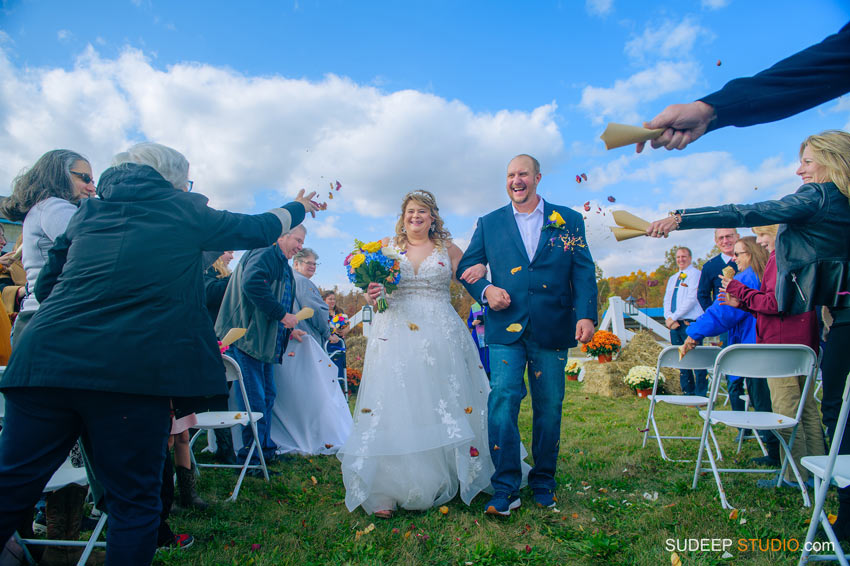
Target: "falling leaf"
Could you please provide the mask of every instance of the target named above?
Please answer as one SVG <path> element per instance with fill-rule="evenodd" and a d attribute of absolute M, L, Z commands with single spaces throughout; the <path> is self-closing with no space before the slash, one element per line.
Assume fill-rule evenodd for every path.
<path fill-rule="evenodd" d="M 340 190 L 341 186 L 342 186 L 340 182 L 337 179 L 335 188 L 337 191 Z"/>
<path fill-rule="evenodd" d="M 408 322 L 409 329 L 412 331 L 418 331 L 419 329 L 418 325 L 415 324 L 411 322 Z"/>
<path fill-rule="evenodd" d="M 682 562 L 680 558 L 676 552 L 672 552 L 671 555 L 671 566 L 682 566 Z"/>
<path fill-rule="evenodd" d="M 449 508 L 446 506 L 443 506 L 439 507 L 439 512 L 444 515 L 447 515 L 449 511 Z"/>
<path fill-rule="evenodd" d="M 317 485 L 318 482 L 315 476 L 311 476 L 310 479 L 313 485 Z"/>
<path fill-rule="evenodd" d="M 238 412 L 234 414 L 234 419 L 237 420 L 242 418 L 242 413 Z"/>
<path fill-rule="evenodd" d="M 291 353 L 288 353 L 289 358 L 290 357 L 294 357 L 295 353 L 293 352 L 289 352 Z"/>
<path fill-rule="evenodd" d="M 584 181 L 587 181 L 587 175 L 585 173 L 581 173 L 581 176 Z"/>
<path fill-rule="evenodd" d="M 361 408 L 361 413 L 371 413 L 372 411 L 371 409 L 367 408 L 363 408 L 362 410 Z"/>
<path fill-rule="evenodd" d="M 474 458 L 474 457 L 478 457 L 479 453 L 479 452 L 476 448 L 471 446 L 469 452 L 470 452 L 470 456 Z"/>
<path fill-rule="evenodd" d="M 327 443 L 324 445 L 326 449 L 329 449 L 333 447 L 335 445 Z"/>
<path fill-rule="evenodd" d="M 329 192 L 328 197 L 331 201 L 333 198 L 333 193 L 331 192 Z"/>
<path fill-rule="evenodd" d="M 479 369 L 483 369 L 483 365 L 479 364 Z"/>
<path fill-rule="evenodd" d="M 466 414 L 470 414 L 473 412 L 473 408 L 470 406 L 469 406 L 464 409 L 464 410 Z"/>
<path fill-rule="evenodd" d="M 510 272 L 512 275 L 522 270 L 522 268 L 521 266 L 517 266 L 517 267 L 511 269 Z"/>
<path fill-rule="evenodd" d="M 493 449 L 494 451 L 496 450 L 500 450 L 500 447 L 498 445 L 494 445 Z"/>
<path fill-rule="evenodd" d="M 330 182 L 329 185 L 331 190 L 333 190 L 334 186 L 332 182 Z"/>
<path fill-rule="evenodd" d="M 512 323 L 505 329 L 509 332 L 514 332 L 512 333 L 520 332 L 523 328 L 521 324 L 517 323 Z"/>
<path fill-rule="evenodd" d="M 581 183 L 582 181 L 582 179 L 580 175 L 576 175 L 576 181 L 577 183 Z"/>
<path fill-rule="evenodd" d="M 722 61 L 718 59 L 716 65 L 716 66 L 720 67 L 722 65 Z"/>
<path fill-rule="evenodd" d="M 616 202 L 616 198 L 613 196 L 609 196 L 608 195 L 607 200 L 612 203 Z"/>
<path fill-rule="evenodd" d="M 754 186 L 754 190 L 758 190 L 758 189 L 757 185 L 755 188 Z"/>
<path fill-rule="evenodd" d="M 583 206 L 585 211 L 590 211 L 591 207 L 590 205 L 590 201 L 586 201 Z"/>
<path fill-rule="evenodd" d="M 729 514 L 729 519 L 732 520 L 736 520 L 738 517 L 738 513 L 739 515 L 738 509 L 732 509 L 730 513 Z"/>

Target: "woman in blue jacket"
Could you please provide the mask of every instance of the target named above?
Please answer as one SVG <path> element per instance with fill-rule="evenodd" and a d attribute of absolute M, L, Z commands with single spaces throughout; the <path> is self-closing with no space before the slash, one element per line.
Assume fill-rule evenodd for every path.
<path fill-rule="evenodd" d="M 685 349 L 689 350 L 696 346 L 699 341 L 708 336 L 715 336 L 728 331 L 729 344 L 756 344 L 756 318 L 750 313 L 721 303 L 719 297 L 708 309 L 687 328 L 688 338 L 685 343 Z M 739 271 L 734 279 L 749 287 L 760 284 L 768 258 L 766 250 L 756 242 L 756 237 L 749 236 L 738 239 L 733 250 Z M 756 410 L 770 410 L 770 395 L 764 380 L 747 378 L 746 383 L 749 394 Z M 740 411 L 745 410 L 745 402 L 738 397 L 744 393 L 744 379 L 737 376 L 727 376 L 729 398 L 733 410 Z M 770 435 L 766 435 L 762 438 L 768 448 L 768 455 L 762 463 L 770 463 L 774 457 L 778 463 L 778 442 Z"/>

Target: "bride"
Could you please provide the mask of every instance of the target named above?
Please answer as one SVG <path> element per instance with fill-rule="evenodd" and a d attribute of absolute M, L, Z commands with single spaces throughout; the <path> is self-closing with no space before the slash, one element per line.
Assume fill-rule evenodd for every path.
<path fill-rule="evenodd" d="M 459 492 L 466 505 L 480 492 L 488 488 L 494 468 L 489 455 L 487 436 L 487 403 L 489 385 L 475 345 L 465 325 L 451 305 L 449 286 L 462 253 L 444 228 L 433 194 L 419 189 L 404 196 L 393 245 L 400 254 L 401 279 L 398 288 L 388 297 L 389 309 L 375 316 L 367 347 L 361 384 L 354 413 L 354 429 L 339 453 L 346 490 L 345 504 L 351 512 L 360 505 L 366 512 L 386 519 L 399 507 L 410 510 L 423 510 L 449 501 Z M 382 290 L 375 282 L 367 290 L 372 304 Z"/>

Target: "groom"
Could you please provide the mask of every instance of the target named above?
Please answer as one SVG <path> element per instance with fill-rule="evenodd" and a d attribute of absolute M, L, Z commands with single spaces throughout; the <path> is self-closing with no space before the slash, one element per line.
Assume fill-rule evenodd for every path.
<path fill-rule="evenodd" d="M 490 348 L 491 373 L 488 427 L 490 451 L 495 468 L 491 481 L 495 494 L 484 510 L 488 514 L 507 516 L 521 504 L 518 494 L 522 478 L 519 434 L 517 422 L 521 399 L 525 396 L 524 372 L 528 364 L 527 378 L 532 397 L 533 419 L 532 451 L 534 466 L 528 477 L 535 501 L 541 507 L 555 507 L 555 473 L 558 454 L 567 351 L 579 341 L 588 342 L 592 337 L 597 316 L 597 294 L 594 263 L 586 243 L 582 216 L 571 209 L 546 202 L 535 192 L 541 176 L 538 160 L 523 153 L 512 159 L 507 169 L 507 191 L 511 203 L 481 218 L 457 269 L 459 280 L 467 269 L 479 263 L 489 264 L 493 282 L 483 279 L 465 286 L 474 298 L 490 305 L 485 336 Z"/>

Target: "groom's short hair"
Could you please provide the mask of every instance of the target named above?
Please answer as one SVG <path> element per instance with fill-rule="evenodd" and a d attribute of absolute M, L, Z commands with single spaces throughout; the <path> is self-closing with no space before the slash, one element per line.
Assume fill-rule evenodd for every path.
<path fill-rule="evenodd" d="M 527 158 L 531 160 L 533 165 L 535 175 L 540 173 L 540 165 L 537 159 L 530 155 L 526 154 L 519 154 L 510 160 L 511 162 L 517 159 L 522 157 Z"/>

